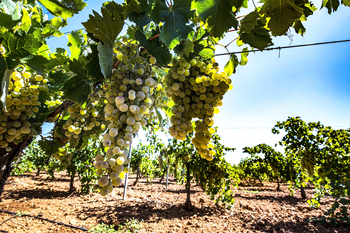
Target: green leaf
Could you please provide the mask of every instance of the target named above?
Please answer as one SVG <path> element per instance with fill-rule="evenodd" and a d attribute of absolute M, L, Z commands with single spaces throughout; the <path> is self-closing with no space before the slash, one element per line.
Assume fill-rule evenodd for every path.
<path fill-rule="evenodd" d="M 110 14 L 111 9 L 107 10 L 104 6 L 101 9 L 102 16 L 100 16 L 97 12 L 93 11 L 93 15 L 89 15 L 89 19 L 86 23 L 82 23 L 86 29 L 87 32 L 92 33 L 94 37 L 100 40 L 106 45 L 108 44 L 109 46 L 113 48 L 114 42 L 117 37 L 121 31 L 123 27 L 124 23 L 121 19 L 117 11 L 112 14 Z"/>
<path fill-rule="evenodd" d="M 193 3 L 193 8 L 197 9 L 199 16 L 204 22 L 207 20 L 208 26 L 211 30 L 212 35 L 215 37 L 221 37 L 223 33 L 233 27 L 237 29 L 238 27 L 238 22 L 231 8 L 234 6 L 234 1 L 220 0 L 198 0 Z"/>
<path fill-rule="evenodd" d="M 0 26 L 4 27 L 10 30 L 15 26 L 15 22 L 13 20 L 11 16 L 5 13 L 0 12 Z"/>
<path fill-rule="evenodd" d="M 215 56 L 214 52 L 215 50 L 211 48 L 206 48 L 202 49 L 199 53 L 200 57 L 205 60 L 207 60 L 213 58 Z"/>
<path fill-rule="evenodd" d="M 243 66 L 247 64 L 248 60 L 247 56 L 250 54 L 247 52 L 248 50 L 248 48 L 244 48 L 242 51 L 247 51 L 245 52 L 241 53 L 241 58 L 240 65 Z"/>
<path fill-rule="evenodd" d="M 13 58 L 22 58 L 30 55 L 34 53 L 41 47 L 42 43 L 36 39 L 33 35 L 23 35 L 21 36 L 13 34 L 9 32 L 0 35 L 0 40 L 2 40 L 2 44 L 5 48 L 7 53 L 5 55 L 6 57 Z"/>
<path fill-rule="evenodd" d="M 338 8 L 340 4 L 339 0 L 323 0 L 321 10 L 324 6 L 325 7 L 328 9 L 328 13 L 331 14 L 331 13 L 336 11 Z"/>
<path fill-rule="evenodd" d="M 42 56 L 38 55 L 30 55 L 32 56 L 28 56 L 22 59 L 21 58 L 21 63 L 25 64 L 40 74 L 42 74 L 46 71 L 47 67 L 46 66 L 49 62 L 49 60 Z"/>
<path fill-rule="evenodd" d="M 193 29 L 192 25 L 187 25 L 189 21 L 194 15 L 194 11 L 191 10 L 191 2 L 186 0 L 174 0 L 174 4 L 172 8 L 167 7 L 163 0 L 155 0 L 155 6 L 152 13 L 151 18 L 157 22 L 165 22 L 161 29 L 160 35 L 160 39 L 172 50 L 177 44 L 179 44 L 181 39 L 186 39 L 188 35 Z"/>
<path fill-rule="evenodd" d="M 175 47 L 174 50 L 179 56 L 183 56 L 187 57 L 191 56 L 189 55 L 194 52 L 194 43 L 190 40 L 186 39 L 188 40 L 181 40 L 180 44 Z"/>
<path fill-rule="evenodd" d="M 151 20 L 150 16 L 152 12 L 151 13 L 152 8 L 153 0 L 139 0 L 139 6 L 137 3 L 137 7 L 133 7 L 132 5 L 136 3 L 134 3 L 130 5 L 129 1 L 127 1 L 127 5 L 125 5 L 125 11 L 129 13 L 128 16 L 130 20 L 134 22 L 137 26 L 141 26 L 142 27 L 148 24 Z"/>
<path fill-rule="evenodd" d="M 306 31 L 305 27 L 303 25 L 300 20 L 299 20 L 295 22 L 294 26 L 295 32 L 301 35 L 304 35 Z"/>
<path fill-rule="evenodd" d="M 138 29 L 135 33 L 135 39 L 139 41 L 141 45 L 145 47 L 150 54 L 156 58 L 157 62 L 157 64 L 161 66 L 166 65 L 171 61 L 172 56 L 167 46 L 161 41 L 157 38 L 150 41 L 148 41 L 145 35 L 139 30 Z M 155 31 L 154 31 L 153 32 L 152 36 L 159 32 Z"/>
<path fill-rule="evenodd" d="M 71 17 L 75 14 L 82 10 L 87 4 L 82 1 L 84 0 L 67 0 L 63 1 L 59 0 L 37 0 L 51 13 L 56 16 L 59 16 L 65 19 Z"/>
<path fill-rule="evenodd" d="M 78 75 L 71 78 L 63 84 L 63 86 L 60 91 L 64 91 L 63 97 L 61 98 L 65 99 L 69 99 L 73 101 L 81 104 L 85 102 L 88 98 L 90 93 L 91 93 L 92 87 L 91 83 L 83 79 Z"/>
<path fill-rule="evenodd" d="M 124 11 L 123 6 L 113 1 L 109 1 L 111 2 L 107 2 L 103 3 L 103 8 L 104 6 L 109 13 L 111 15 L 115 14 L 117 12 L 119 16 L 121 21 L 124 21 L 124 16 L 123 18 L 122 12 Z"/>
<path fill-rule="evenodd" d="M 125 11 L 130 13 L 133 12 L 140 13 L 142 12 L 141 5 L 137 0 L 126 0 L 124 6 Z"/>
<path fill-rule="evenodd" d="M 91 81 L 87 75 L 87 70 L 83 68 L 85 64 L 84 64 L 77 60 L 75 60 L 70 63 L 69 69 L 76 74 L 76 75 L 71 78 L 63 83 L 62 89 L 60 90 L 64 92 L 63 97 L 63 99 L 69 99 L 73 101 L 81 104 L 85 102 L 88 98 L 90 93 L 91 93 L 92 87 Z"/>
<path fill-rule="evenodd" d="M 241 33 L 240 36 L 240 40 L 241 40 L 245 43 L 250 45 L 251 46 L 260 50 L 262 50 L 268 47 L 273 45 L 272 40 L 267 29 L 264 28 L 264 25 L 260 20 L 253 30 L 252 29 L 250 33 Z"/>
<path fill-rule="evenodd" d="M 28 11 L 24 8 L 22 8 L 23 13 L 22 22 L 22 30 L 26 32 L 28 32 L 29 28 L 30 30 L 31 24 L 31 20 L 29 16 Z"/>
<path fill-rule="evenodd" d="M 88 76 L 92 78 L 92 82 L 95 83 L 103 79 L 104 77 L 104 76 L 101 71 L 100 65 L 99 54 L 97 49 L 97 45 L 94 44 L 90 46 L 92 52 L 88 55 L 86 59 L 88 60 L 87 64 L 83 67 L 88 70 Z"/>
<path fill-rule="evenodd" d="M 69 79 L 70 77 L 65 73 L 61 71 L 53 71 L 49 74 L 50 80 L 48 83 L 49 89 L 53 91 L 57 91 L 62 87 L 63 83 Z"/>
<path fill-rule="evenodd" d="M 230 59 L 226 64 L 224 70 L 226 72 L 227 76 L 231 76 L 232 74 L 236 72 L 236 68 L 239 64 L 239 62 L 237 56 L 235 54 L 231 54 L 231 58 Z"/>
<path fill-rule="evenodd" d="M 265 0 L 265 4 L 262 7 L 261 11 L 267 13 L 267 17 L 271 17 L 267 26 L 271 29 L 272 35 L 276 36 L 285 35 L 289 27 L 293 26 L 294 21 L 298 19 L 302 16 L 304 12 L 302 8 L 295 5 L 294 1 L 286 0 Z"/>
<path fill-rule="evenodd" d="M 44 37 L 48 37 L 53 35 L 54 36 L 59 37 L 63 35 L 64 34 L 59 31 L 59 29 L 67 25 L 67 20 L 65 20 L 60 17 L 53 17 L 46 25 L 45 23 L 45 28 L 43 29 L 41 33 Z"/>
<path fill-rule="evenodd" d="M 250 33 L 251 30 L 257 25 L 259 17 L 260 17 L 258 13 L 259 12 L 253 11 L 244 17 L 241 22 L 240 32 L 243 32 Z"/>
<path fill-rule="evenodd" d="M 100 41 L 97 46 L 99 61 L 99 66 L 100 64 L 101 71 L 105 78 L 107 78 L 111 75 L 113 66 L 113 48 L 108 45 L 103 45 Z"/>
<path fill-rule="evenodd" d="M 350 0 L 342 0 L 341 3 L 346 6 L 350 7 Z"/>
<path fill-rule="evenodd" d="M 45 121 L 47 117 L 51 112 L 45 103 L 45 101 L 49 100 L 51 99 L 50 94 L 47 90 L 40 90 L 39 97 L 38 101 L 42 103 L 39 107 L 39 111 L 36 115 L 36 122 L 41 123 L 45 122 Z"/>
<path fill-rule="evenodd" d="M 82 41 L 80 40 L 83 40 L 83 35 L 81 31 L 77 32 L 78 31 L 73 31 L 73 32 L 68 34 L 68 45 L 70 49 L 71 53 L 70 59 L 72 60 L 75 59 L 79 59 L 79 57 L 81 53 L 81 47 Z"/>

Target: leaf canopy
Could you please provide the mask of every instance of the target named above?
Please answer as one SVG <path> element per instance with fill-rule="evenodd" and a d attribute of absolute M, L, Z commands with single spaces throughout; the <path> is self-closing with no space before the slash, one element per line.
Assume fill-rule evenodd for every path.
<path fill-rule="evenodd" d="M 57 0 L 37 0 L 51 13 L 56 16 L 59 16 L 65 19 L 71 17 L 75 14 L 76 14 L 83 9 L 84 9 L 87 4 L 82 0 L 67 0 L 63 1 Z"/>

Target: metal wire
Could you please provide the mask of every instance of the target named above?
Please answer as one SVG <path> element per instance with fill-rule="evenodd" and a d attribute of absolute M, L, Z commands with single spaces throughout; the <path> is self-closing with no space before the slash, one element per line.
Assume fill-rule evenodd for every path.
<path fill-rule="evenodd" d="M 216 54 L 214 55 L 217 56 L 230 55 L 235 54 L 255 52 L 263 51 L 278 50 L 284 49 L 293 48 L 303 47 L 320 45 L 331 44 L 337 43 L 350 42 L 350 39 L 346 40 L 341 40 L 324 42 L 314 43 L 304 44 L 287 46 L 283 46 L 268 48 L 266 48 L 262 50 L 255 49 L 246 51 L 242 51 L 226 53 Z"/>

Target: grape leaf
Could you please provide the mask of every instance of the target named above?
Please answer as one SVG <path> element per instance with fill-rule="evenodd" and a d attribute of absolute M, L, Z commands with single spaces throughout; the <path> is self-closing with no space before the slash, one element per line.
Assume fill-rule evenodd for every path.
<path fill-rule="evenodd" d="M 28 30 L 30 29 L 32 22 L 31 24 L 31 20 L 29 16 L 28 11 L 24 8 L 22 8 L 23 13 L 22 22 L 22 30 L 26 32 L 28 32 Z"/>
<path fill-rule="evenodd" d="M 73 101 L 81 104 L 85 102 L 88 98 L 90 93 L 91 93 L 92 87 L 91 83 L 83 79 L 82 79 L 80 75 L 76 75 L 68 80 L 64 83 L 61 89 L 64 93 L 62 98 L 65 99 L 69 99 Z"/>
<path fill-rule="evenodd" d="M 213 36 L 216 37 L 221 37 L 221 35 L 232 27 L 237 29 L 238 25 L 238 22 L 236 18 L 232 9 L 235 3 L 239 5 L 235 8 L 239 8 L 243 2 L 239 3 L 240 1 L 234 2 L 236 1 L 218 0 L 198 0 L 193 3 L 193 8 L 195 8 L 200 18 L 205 22 L 206 20 Z"/>
<path fill-rule="evenodd" d="M 84 0 L 67 0 L 63 1 L 59 0 L 38 0 L 49 12 L 56 16 L 59 16 L 65 19 L 71 17 L 75 14 L 84 9 L 87 4 L 82 1 Z"/>
<path fill-rule="evenodd" d="M 181 40 L 180 44 L 175 47 L 174 50 L 177 54 L 177 55 L 187 57 L 191 56 L 189 55 L 194 52 L 194 43 L 190 40 L 186 39 L 188 40 Z"/>
<path fill-rule="evenodd" d="M 242 19 L 241 23 L 240 32 L 243 32 L 250 33 L 251 30 L 257 25 L 259 17 L 260 17 L 258 13 L 259 12 L 254 11 L 252 12 L 251 12 Z"/>
<path fill-rule="evenodd" d="M 114 42 L 117 37 L 122 29 L 125 23 L 121 20 L 121 18 L 116 10 L 112 15 L 110 8 L 102 7 L 101 10 L 102 16 L 95 11 L 93 11 L 93 15 L 89 15 L 89 21 L 82 23 L 86 29 L 87 32 L 92 33 L 94 37 L 98 39 L 104 43 L 104 45 L 109 45 L 113 49 Z"/>
<path fill-rule="evenodd" d="M 5 32 L 7 33 L 0 34 L 0 43 L 5 47 L 6 51 L 5 57 L 12 58 L 22 58 L 30 55 L 36 52 L 42 45 L 42 43 L 32 35 L 26 35 L 24 34 L 20 36 L 14 34 L 10 32 Z"/>
<path fill-rule="evenodd" d="M 46 66 L 48 70 L 50 70 L 55 67 L 58 66 L 64 65 L 69 62 L 69 58 L 70 57 L 66 56 L 66 52 L 65 50 L 61 48 L 57 48 L 56 51 L 56 53 L 51 53 L 50 55 L 51 59 L 50 59 L 48 64 Z M 63 52 L 61 51 L 62 49 L 63 51 Z"/>
<path fill-rule="evenodd" d="M 107 45 L 103 45 L 100 41 L 97 46 L 98 53 L 99 63 L 101 70 L 102 73 L 105 78 L 107 78 L 111 75 L 113 66 L 113 49 L 112 49 Z"/>
<path fill-rule="evenodd" d="M 140 2 L 139 2 L 136 0 L 126 0 L 124 6 L 125 11 L 128 12 L 132 12 L 141 13 L 142 11 Z"/>
<path fill-rule="evenodd" d="M 89 75 L 92 79 L 93 84 L 94 83 L 99 81 L 103 79 L 104 77 L 104 76 L 101 71 L 98 51 L 97 49 L 97 45 L 93 44 L 95 45 L 90 45 L 90 47 L 92 52 L 88 55 L 86 59 L 88 60 L 87 64 L 83 67 L 88 70 L 88 77 Z"/>
<path fill-rule="evenodd" d="M 342 0 L 341 3 L 346 6 L 350 7 L 350 0 Z"/>
<path fill-rule="evenodd" d="M 67 25 L 67 20 L 61 20 L 63 19 L 59 17 L 55 17 L 53 18 L 45 24 L 45 26 L 41 33 L 44 37 L 48 37 L 53 35 L 54 36 L 59 37 L 63 35 L 64 34 L 60 32 L 59 29 Z"/>
<path fill-rule="evenodd" d="M 241 58 L 240 65 L 243 66 L 247 64 L 248 60 L 248 58 L 247 58 L 249 54 L 248 49 L 249 48 L 245 48 L 241 51 L 246 51 L 241 53 Z"/>
<path fill-rule="evenodd" d="M 45 121 L 48 114 L 51 113 L 51 112 L 45 103 L 45 101 L 49 100 L 51 99 L 50 94 L 47 90 L 40 90 L 39 97 L 38 101 L 42 103 L 39 107 L 39 113 L 41 114 L 40 118 L 41 117 L 40 121 L 43 122 Z M 38 115 L 37 113 L 36 115 Z"/>
<path fill-rule="evenodd" d="M 231 76 L 232 74 L 236 72 L 236 68 L 239 64 L 239 62 L 237 56 L 235 54 L 231 54 L 231 58 L 230 59 L 226 64 L 224 68 L 225 73 L 226 71 L 227 76 Z"/>
<path fill-rule="evenodd" d="M 128 18 L 129 16 L 129 19 L 137 25 L 141 26 L 145 26 L 146 25 L 150 22 L 151 22 L 151 20 L 149 16 L 150 15 L 148 15 L 144 13 L 143 14 L 129 13 Z"/>
<path fill-rule="evenodd" d="M 74 76 L 63 83 L 62 89 L 60 90 L 64 92 L 63 97 L 63 99 L 69 99 L 75 102 L 77 102 L 81 104 L 85 102 L 88 98 L 90 93 L 91 93 L 92 86 L 91 81 L 87 75 L 87 70 L 83 68 L 85 64 L 77 60 L 73 60 L 70 64 L 69 69 L 76 74 Z"/>
<path fill-rule="evenodd" d="M 51 91 L 57 91 L 63 86 L 61 85 L 71 77 L 61 71 L 51 71 L 53 72 L 49 73 L 50 81 L 49 80 L 48 85 Z"/>
<path fill-rule="evenodd" d="M 199 53 L 200 57 L 204 60 L 207 60 L 214 57 L 215 56 L 214 52 L 215 50 L 211 48 L 206 48 L 202 49 Z"/>
<path fill-rule="evenodd" d="M 323 0 L 322 3 L 321 10 L 324 6 L 325 7 L 328 9 L 328 13 L 331 14 L 331 13 L 336 11 L 338 9 L 339 5 L 340 5 L 339 0 Z"/>
<path fill-rule="evenodd" d="M 140 5 L 137 6 L 141 8 L 131 8 L 127 3 L 125 11 L 129 12 L 128 16 L 130 20 L 134 22 L 136 25 L 140 26 L 144 26 L 151 22 L 151 18 L 150 17 L 152 8 L 153 0 L 139 0 Z M 137 9 L 137 11 L 134 10 Z"/>
<path fill-rule="evenodd" d="M 304 35 L 306 31 L 306 30 L 301 21 L 299 20 L 297 21 L 296 21 L 293 27 L 294 27 L 296 33 L 301 34 L 299 35 Z"/>
<path fill-rule="evenodd" d="M 260 20 L 257 25 L 252 29 L 250 33 L 241 33 L 240 36 L 240 40 L 249 45 L 260 50 L 266 49 L 265 48 L 273 45 L 272 40 L 267 29 L 264 28 L 264 25 Z"/>
<path fill-rule="evenodd" d="M 15 25 L 15 23 L 10 15 L 9 15 L 5 13 L 0 12 L 0 26 L 2 26 L 8 29 L 12 29 Z"/>
<path fill-rule="evenodd" d="M 138 29 L 135 33 L 135 39 L 139 41 L 141 45 L 145 47 L 150 54 L 156 58 L 157 62 L 157 64 L 161 66 L 166 65 L 171 61 L 172 56 L 167 46 L 161 41 L 157 38 L 150 41 L 148 41 L 145 35 L 139 30 Z M 158 33 L 159 32 L 154 30 L 152 36 Z"/>
<path fill-rule="evenodd" d="M 124 17 L 122 15 L 123 10 L 124 12 L 123 6 L 113 1 L 111 1 L 103 3 L 103 7 L 105 7 L 105 9 L 113 16 L 117 11 L 121 21 L 124 21 Z"/>
<path fill-rule="evenodd" d="M 155 0 L 155 6 L 151 15 L 151 17 L 156 23 L 165 22 L 161 29 L 160 35 L 160 39 L 172 50 L 177 44 L 179 44 L 181 39 L 186 39 L 188 35 L 193 29 L 192 25 L 188 25 L 189 19 L 193 17 L 195 12 L 191 8 L 191 2 L 186 0 L 174 0 L 174 5 L 170 8 L 166 6 L 164 0 Z"/>
<path fill-rule="evenodd" d="M 5 47 L 6 53 L 5 55 L 0 57 L 0 69 L 1 95 L 0 99 L 5 106 L 6 97 L 8 92 L 9 76 L 12 72 L 11 70 L 15 68 L 19 63 L 21 58 L 27 57 L 34 53 L 41 47 L 42 43 L 35 39 L 33 35 L 24 35 L 20 36 L 9 32 L 5 32 L 7 33 L 0 34 L 0 43 Z"/>
<path fill-rule="evenodd" d="M 84 41 L 83 35 L 81 30 L 79 31 L 74 31 L 68 34 L 68 45 L 70 49 L 71 53 L 70 59 L 79 59 L 79 57 L 81 53 L 81 47 Z"/>
<path fill-rule="evenodd" d="M 45 58 L 45 57 L 38 55 L 31 55 L 21 59 L 21 63 L 25 64 L 40 74 L 43 74 L 47 69 L 46 65 L 49 63 L 48 59 Z"/>
<path fill-rule="evenodd" d="M 286 0 L 265 0 L 265 4 L 262 7 L 261 11 L 266 13 L 268 17 L 271 17 L 269 21 L 267 26 L 270 28 L 272 35 L 276 36 L 285 35 L 288 29 L 293 25 L 294 21 L 298 19 L 302 16 L 304 12 L 302 8 L 295 5 L 294 1 Z"/>

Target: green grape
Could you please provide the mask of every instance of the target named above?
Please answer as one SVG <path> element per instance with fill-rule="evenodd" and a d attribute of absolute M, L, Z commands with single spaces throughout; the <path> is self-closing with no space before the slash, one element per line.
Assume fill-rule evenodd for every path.
<path fill-rule="evenodd" d="M 208 145 L 215 129 L 210 128 L 213 124 L 212 116 L 220 111 L 216 107 L 222 105 L 221 99 L 226 92 L 232 88 L 231 81 L 224 72 L 218 74 L 218 67 L 213 59 L 209 64 L 198 59 L 192 59 L 189 63 L 183 59 L 179 60 L 173 59 L 171 68 L 165 78 L 163 83 L 166 87 L 166 92 L 167 96 L 172 98 L 175 104 L 171 111 L 174 115 L 171 119 L 172 125 L 169 129 L 171 135 L 177 139 L 184 140 L 187 133 L 192 132 L 193 128 L 191 122 L 193 118 L 199 118 L 195 122 L 195 133 L 192 141 L 201 157 L 212 160 L 215 155 L 210 149 Z"/>

